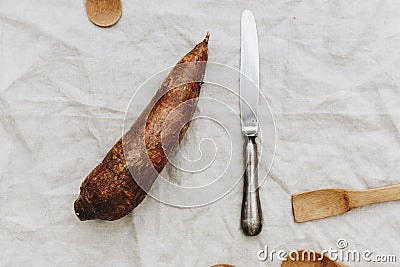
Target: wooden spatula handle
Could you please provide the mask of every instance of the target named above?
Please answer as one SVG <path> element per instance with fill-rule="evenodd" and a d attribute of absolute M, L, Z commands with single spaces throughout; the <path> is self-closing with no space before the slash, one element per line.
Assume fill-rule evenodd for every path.
<path fill-rule="evenodd" d="M 400 184 L 396 185 L 372 189 L 359 191 L 348 191 L 348 194 L 350 203 L 349 203 L 352 208 L 354 208 L 369 204 L 396 200 L 400 200 Z"/>

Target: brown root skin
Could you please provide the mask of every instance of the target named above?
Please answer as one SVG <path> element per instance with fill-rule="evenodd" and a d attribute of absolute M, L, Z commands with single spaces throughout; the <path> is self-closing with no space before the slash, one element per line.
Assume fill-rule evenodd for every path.
<path fill-rule="evenodd" d="M 95 219 L 95 214 L 90 210 L 84 208 L 89 206 L 88 205 L 83 203 L 84 201 L 81 197 L 77 197 L 79 198 L 74 202 L 74 209 L 77 217 L 82 221 L 88 220 Z"/>
<path fill-rule="evenodd" d="M 168 157 L 176 148 L 186 131 L 190 121 L 195 111 L 208 58 L 208 46 L 209 32 L 205 39 L 181 59 L 168 75 L 148 105 L 131 127 L 107 154 L 103 160 L 85 179 L 80 188 L 80 195 L 74 204 L 74 210 L 80 221 L 98 219 L 113 221 L 128 214 L 142 202 L 153 183 L 168 161 Z M 167 118 L 173 110 L 173 120 Z"/>

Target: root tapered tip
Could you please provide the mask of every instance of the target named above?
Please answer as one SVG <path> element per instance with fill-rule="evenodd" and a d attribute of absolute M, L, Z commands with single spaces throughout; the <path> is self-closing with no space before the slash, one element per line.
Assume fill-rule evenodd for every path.
<path fill-rule="evenodd" d="M 204 42 L 208 43 L 209 37 L 210 37 L 210 33 L 208 31 L 205 37 Z"/>
<path fill-rule="evenodd" d="M 77 217 L 82 221 L 95 219 L 95 217 L 93 213 L 87 208 L 85 206 L 85 202 L 84 204 L 81 197 L 78 197 L 74 204 L 74 210 Z"/>

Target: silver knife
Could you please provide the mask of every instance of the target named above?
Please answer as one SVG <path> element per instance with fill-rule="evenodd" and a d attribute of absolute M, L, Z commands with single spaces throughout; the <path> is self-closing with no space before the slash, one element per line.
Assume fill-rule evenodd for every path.
<path fill-rule="evenodd" d="M 244 177 L 243 200 L 241 214 L 241 226 L 244 233 L 251 236 L 257 235 L 261 232 L 262 226 L 262 213 L 258 187 L 258 177 L 257 164 L 258 160 L 257 153 L 257 145 L 255 139 L 257 136 L 259 126 L 258 119 L 259 93 L 259 63 L 258 40 L 255 20 L 252 12 L 248 10 L 244 10 L 241 16 L 241 41 L 240 84 L 240 104 L 242 132 L 245 140 L 244 151 L 245 168 Z"/>

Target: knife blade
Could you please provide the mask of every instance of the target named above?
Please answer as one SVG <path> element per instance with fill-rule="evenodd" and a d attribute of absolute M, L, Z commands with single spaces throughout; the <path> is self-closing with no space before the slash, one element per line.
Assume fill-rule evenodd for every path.
<path fill-rule="evenodd" d="M 259 91 L 259 63 L 258 40 L 255 19 L 251 11 L 247 10 L 242 12 L 241 21 L 241 41 L 240 84 L 240 106 L 242 131 L 245 140 L 244 153 L 244 165 L 245 167 L 243 181 L 244 181 L 242 207 L 241 214 L 241 226 L 243 231 L 246 235 L 253 236 L 258 235 L 262 229 L 262 215 L 261 204 L 259 196 L 257 163 L 258 162 L 256 136 L 257 136 L 259 126 L 258 119 Z"/>
<path fill-rule="evenodd" d="M 258 117 L 259 95 L 259 62 L 258 41 L 256 25 L 254 17 L 251 11 L 247 10 L 242 12 L 241 23 L 241 44 L 240 85 L 240 102 L 242 125 L 242 131 L 245 136 L 256 136 L 258 131 Z"/>

